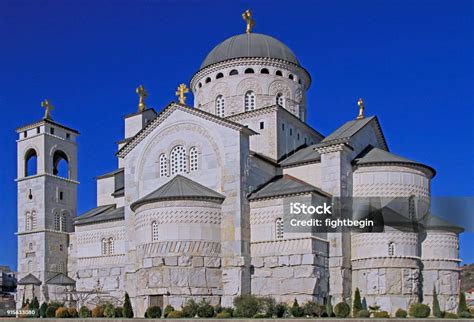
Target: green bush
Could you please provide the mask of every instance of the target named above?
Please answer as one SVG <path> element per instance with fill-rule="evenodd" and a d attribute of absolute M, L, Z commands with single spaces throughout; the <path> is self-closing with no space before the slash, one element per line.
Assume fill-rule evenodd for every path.
<path fill-rule="evenodd" d="M 300 307 L 298 302 L 296 298 L 295 299 L 291 308 L 290 307 L 290 312 L 293 317 L 301 317 L 304 315 L 304 311 L 302 307 Z"/>
<path fill-rule="evenodd" d="M 345 318 L 349 316 L 350 312 L 350 307 L 347 303 L 343 302 L 339 302 L 334 308 L 334 312 L 336 317 L 341 318 Z"/>
<path fill-rule="evenodd" d="M 115 317 L 119 318 L 123 317 L 123 307 L 115 307 Z"/>
<path fill-rule="evenodd" d="M 354 296 L 353 305 L 353 316 L 356 317 L 358 316 L 358 312 L 363 309 L 362 304 L 360 293 L 360 289 L 356 288 Z"/>
<path fill-rule="evenodd" d="M 111 303 L 110 305 L 109 303 L 105 305 L 104 310 L 104 316 L 107 318 L 114 318 L 115 316 L 115 308 Z"/>
<path fill-rule="evenodd" d="M 91 312 L 88 307 L 84 306 L 83 306 L 79 309 L 79 313 L 78 314 L 80 318 L 87 318 L 91 317 Z"/>
<path fill-rule="evenodd" d="M 281 318 L 285 316 L 285 315 L 288 311 L 288 305 L 285 303 L 277 303 L 275 307 L 275 314 L 277 318 Z"/>
<path fill-rule="evenodd" d="M 232 318 L 232 317 L 231 313 L 230 313 L 226 311 L 222 311 L 218 313 L 217 312 L 216 318 L 224 319 L 231 318 Z"/>
<path fill-rule="evenodd" d="M 97 306 L 93 308 L 91 312 L 91 317 L 96 318 L 100 318 L 104 317 L 104 309 L 105 309 L 103 305 L 95 305 Z"/>
<path fill-rule="evenodd" d="M 46 318 L 46 311 L 48 307 L 48 304 L 45 302 L 43 302 L 40 307 L 39 310 L 39 314 L 41 318 Z"/>
<path fill-rule="evenodd" d="M 133 308 L 132 307 L 128 293 L 126 291 L 125 296 L 123 310 L 123 317 L 128 318 L 133 318 L 134 316 Z"/>
<path fill-rule="evenodd" d="M 400 308 L 395 312 L 395 317 L 398 318 L 407 318 L 408 314 L 407 311 L 404 310 Z"/>
<path fill-rule="evenodd" d="M 33 313 L 35 314 L 30 315 L 30 317 L 39 317 L 40 315 L 39 309 L 40 307 L 38 300 L 36 297 L 37 296 L 34 296 L 31 302 L 30 304 L 29 302 L 28 309 L 35 312 Z"/>
<path fill-rule="evenodd" d="M 78 312 L 76 308 L 72 307 L 67 309 L 68 311 L 69 317 L 72 318 L 78 318 Z"/>
<path fill-rule="evenodd" d="M 172 319 L 176 319 L 183 318 L 183 315 L 181 311 L 174 310 L 174 311 L 169 312 L 168 316 L 166 317 Z"/>
<path fill-rule="evenodd" d="M 442 311 L 441 313 L 440 305 L 438 299 L 437 292 L 436 294 L 436 289 L 437 288 L 433 287 L 433 302 L 432 306 L 433 310 L 433 315 L 438 318 L 442 318 L 443 316 Z"/>
<path fill-rule="evenodd" d="M 47 307 L 46 312 L 46 317 L 49 318 L 54 318 L 56 310 L 60 307 L 59 305 L 55 303 L 52 303 Z"/>
<path fill-rule="evenodd" d="M 326 313 L 328 317 L 333 317 L 334 315 L 332 303 L 332 297 L 330 294 L 326 299 L 325 303 Z"/>
<path fill-rule="evenodd" d="M 170 313 L 174 311 L 175 311 L 174 307 L 170 305 L 168 305 L 164 308 L 163 315 L 166 319 L 167 318 L 169 314 Z"/>
<path fill-rule="evenodd" d="M 263 313 L 257 313 L 257 314 L 253 316 L 253 318 L 258 319 L 263 319 L 270 318 L 272 317 L 267 314 Z"/>
<path fill-rule="evenodd" d="M 214 316 L 214 309 L 210 304 L 210 303 L 203 299 L 202 299 L 200 303 L 198 304 L 197 313 L 200 318 L 210 318 Z"/>
<path fill-rule="evenodd" d="M 454 313 L 448 312 L 442 312 L 442 318 L 449 319 L 457 319 L 458 317 L 459 316 Z"/>
<path fill-rule="evenodd" d="M 374 312 L 373 314 L 374 318 L 389 318 L 390 316 L 388 312 L 386 311 L 377 311 L 379 312 Z"/>
<path fill-rule="evenodd" d="M 192 318 L 196 316 L 197 315 L 198 307 L 199 307 L 197 303 L 192 299 L 191 299 L 186 302 L 186 304 L 182 307 L 182 311 L 183 317 L 190 318 Z"/>
<path fill-rule="evenodd" d="M 431 311 L 428 305 L 427 305 L 420 303 L 415 303 L 411 305 L 409 309 L 409 314 L 411 317 L 420 318 L 425 318 L 429 316 Z"/>
<path fill-rule="evenodd" d="M 304 313 L 305 316 L 314 317 L 321 317 L 324 311 L 324 307 L 318 303 L 314 301 L 308 301 L 302 306 Z"/>
<path fill-rule="evenodd" d="M 462 312 L 468 312 L 467 304 L 466 302 L 466 298 L 464 292 L 460 292 L 459 299 L 458 309 L 457 311 L 458 315 Z"/>
<path fill-rule="evenodd" d="M 274 298 L 270 297 L 260 297 L 262 298 L 258 298 L 259 302 L 259 312 L 256 314 L 262 314 L 268 317 L 272 317 L 276 315 L 276 302 Z"/>
<path fill-rule="evenodd" d="M 458 314 L 459 318 L 472 318 L 473 316 L 472 314 L 466 311 L 462 311 L 464 312 L 461 312 Z"/>
<path fill-rule="evenodd" d="M 362 309 L 358 311 L 357 317 L 362 318 L 369 318 L 370 316 L 370 312 L 367 310 Z"/>
<path fill-rule="evenodd" d="M 161 308 L 158 306 L 150 306 L 146 311 L 146 317 L 149 318 L 160 318 L 162 313 Z"/>
<path fill-rule="evenodd" d="M 55 318 L 69 318 L 69 316 L 67 308 L 61 307 L 60 307 L 56 309 L 55 314 Z"/>
<path fill-rule="evenodd" d="M 259 313 L 260 307 L 260 302 L 258 298 L 252 295 L 242 295 L 235 297 L 233 302 L 235 307 L 234 312 L 234 317 L 251 318 Z"/>

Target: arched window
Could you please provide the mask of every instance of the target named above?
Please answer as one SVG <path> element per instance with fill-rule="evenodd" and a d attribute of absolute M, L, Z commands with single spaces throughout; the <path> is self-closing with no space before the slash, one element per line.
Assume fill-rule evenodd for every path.
<path fill-rule="evenodd" d="M 54 213 L 53 223 L 54 225 L 54 230 L 59 231 L 61 227 L 60 226 L 60 217 L 59 213 L 55 212 L 57 213 Z"/>
<path fill-rule="evenodd" d="M 224 76 L 223 73 L 219 73 L 216 75 L 216 79 L 224 78 L 222 77 Z"/>
<path fill-rule="evenodd" d="M 280 106 L 284 107 L 284 97 L 282 93 L 278 93 L 276 97 L 276 104 L 280 105 Z"/>
<path fill-rule="evenodd" d="M 202 83 L 200 83 L 202 82 L 198 83 L 198 88 L 201 88 L 202 87 Z"/>
<path fill-rule="evenodd" d="M 289 74 L 288 76 L 290 80 L 294 80 L 294 75 L 293 74 Z"/>
<path fill-rule="evenodd" d="M 60 226 L 61 224 L 61 228 L 60 230 L 64 232 L 68 231 L 67 230 L 67 218 L 66 214 L 61 214 L 61 221 Z"/>
<path fill-rule="evenodd" d="M 54 152 L 53 159 L 53 174 L 57 176 L 65 178 L 69 178 L 69 174 L 68 163 L 69 161 L 67 155 L 62 151 L 59 150 Z"/>
<path fill-rule="evenodd" d="M 263 74 L 269 74 L 269 70 L 266 68 L 262 68 L 264 69 L 261 69 L 260 73 Z"/>
<path fill-rule="evenodd" d="M 37 164 L 38 160 L 36 151 L 33 149 L 31 149 L 26 152 L 25 157 L 25 176 L 29 176 L 36 175 L 37 173 Z"/>
<path fill-rule="evenodd" d="M 388 247 L 388 256 L 394 256 L 395 252 L 395 246 L 394 242 L 389 242 Z"/>
<path fill-rule="evenodd" d="M 277 70 L 275 73 L 276 76 L 283 76 L 283 74 L 281 70 Z"/>
<path fill-rule="evenodd" d="M 205 80 L 205 83 L 210 83 L 211 82 L 211 78 L 209 77 L 208 76 Z"/>
<path fill-rule="evenodd" d="M 190 160 L 190 171 L 194 171 L 198 170 L 198 152 L 196 147 L 191 147 L 189 152 Z"/>
<path fill-rule="evenodd" d="M 37 221 L 37 217 L 36 212 L 34 209 L 31 213 L 31 219 L 30 217 L 31 223 L 31 230 L 35 230 L 36 229 Z"/>
<path fill-rule="evenodd" d="M 232 69 L 234 70 L 231 70 L 229 74 L 230 76 L 234 75 L 238 75 L 238 71 L 236 69 Z"/>
<path fill-rule="evenodd" d="M 216 115 L 220 117 L 224 117 L 224 112 L 225 112 L 224 108 L 225 102 L 224 97 L 221 95 L 219 95 L 216 99 Z"/>
<path fill-rule="evenodd" d="M 168 176 L 168 162 L 167 158 L 165 154 L 161 154 L 159 158 L 159 169 L 160 177 L 163 177 Z"/>
<path fill-rule="evenodd" d="M 113 253 L 114 255 L 114 240 L 111 236 L 108 241 L 108 254 L 112 255 Z"/>
<path fill-rule="evenodd" d="M 254 92 L 252 91 L 248 91 L 245 95 L 244 106 L 245 104 L 245 111 L 250 111 L 255 109 L 256 103 L 256 97 Z"/>
<path fill-rule="evenodd" d="M 26 212 L 25 219 L 25 229 L 26 231 L 30 231 L 31 229 L 31 216 L 29 212 Z"/>
<path fill-rule="evenodd" d="M 284 223 L 282 218 L 277 218 L 275 222 L 275 235 L 276 239 L 283 239 L 284 237 Z"/>
<path fill-rule="evenodd" d="M 152 224 L 152 239 L 153 241 L 157 241 L 158 239 L 158 223 L 155 221 L 153 221 Z"/>
<path fill-rule="evenodd" d="M 247 74 L 253 74 L 254 72 L 255 71 L 251 68 L 246 68 L 248 69 L 245 69 L 244 73 Z"/>
<path fill-rule="evenodd" d="M 33 270 L 33 265 L 31 260 L 27 262 L 27 270 L 30 274 Z"/>
<path fill-rule="evenodd" d="M 108 243 L 106 239 L 104 237 L 101 241 L 101 254 L 103 255 L 107 255 L 108 253 Z"/>
<path fill-rule="evenodd" d="M 186 154 L 185 148 L 182 146 L 177 146 L 172 149 L 172 150 L 170 154 L 170 159 L 171 175 L 172 175 L 179 173 L 186 172 L 187 169 Z"/>

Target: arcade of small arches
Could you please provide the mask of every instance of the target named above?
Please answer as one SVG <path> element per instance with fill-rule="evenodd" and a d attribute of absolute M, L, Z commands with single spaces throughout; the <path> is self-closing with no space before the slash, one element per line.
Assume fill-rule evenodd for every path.
<path fill-rule="evenodd" d="M 114 239 L 113 237 L 110 237 L 106 238 L 102 238 L 101 243 L 101 254 L 105 256 L 106 255 L 113 255 L 114 253 Z"/>
<path fill-rule="evenodd" d="M 198 149 L 194 146 L 190 147 L 188 151 L 183 145 L 177 145 L 171 149 L 170 154 L 164 153 L 160 154 L 159 159 L 159 173 L 160 177 L 166 177 L 177 174 L 182 173 L 186 173 L 198 170 Z"/>
<path fill-rule="evenodd" d="M 256 96 L 255 92 L 250 90 L 245 93 L 244 98 L 244 107 L 245 111 L 250 111 L 255 110 L 256 106 Z M 220 117 L 225 117 L 225 99 L 222 95 L 218 95 L 215 100 L 215 114 Z M 281 93 L 277 93 L 275 103 L 280 106 L 285 108 L 285 96 Z"/>

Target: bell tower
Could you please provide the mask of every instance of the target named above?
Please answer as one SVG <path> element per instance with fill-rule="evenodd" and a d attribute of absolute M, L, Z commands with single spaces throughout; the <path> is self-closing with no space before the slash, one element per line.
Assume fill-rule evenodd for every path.
<path fill-rule="evenodd" d="M 46 284 L 48 280 L 59 273 L 67 274 L 67 269 L 69 238 L 69 233 L 73 231 L 72 221 L 76 215 L 77 195 L 77 148 L 76 139 L 79 133 L 75 130 L 60 124 L 52 120 L 51 115 L 52 106 L 46 99 L 41 105 L 46 109 L 44 117 L 39 121 L 17 128 L 18 137 L 17 144 L 17 189 L 18 211 L 18 282 L 27 277 L 24 282 L 34 280 L 30 274 L 41 282 L 41 287 L 28 284 L 19 287 L 17 294 L 17 303 L 21 303 L 24 293 L 27 300 L 36 296 L 40 302 L 54 300 L 51 296 L 55 286 Z"/>

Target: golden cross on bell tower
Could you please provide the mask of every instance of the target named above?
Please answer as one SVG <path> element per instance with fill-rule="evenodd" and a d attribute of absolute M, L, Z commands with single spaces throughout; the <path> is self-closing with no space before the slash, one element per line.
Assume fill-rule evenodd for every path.
<path fill-rule="evenodd" d="M 185 104 L 185 100 L 186 100 L 185 94 L 189 92 L 189 90 L 186 85 L 187 84 L 181 83 L 178 87 L 176 93 L 175 93 L 176 95 L 179 99 L 179 103 L 181 104 Z"/>
<path fill-rule="evenodd" d="M 46 99 L 40 103 L 43 108 L 45 108 L 45 113 L 43 118 L 51 120 L 51 112 L 54 108 L 54 106 L 50 103 L 48 99 Z"/>
<path fill-rule="evenodd" d="M 148 94 L 143 85 L 139 85 L 136 90 L 136 94 L 137 93 L 139 97 L 139 101 L 138 108 L 139 112 L 146 110 L 145 99 L 148 95 Z"/>
<path fill-rule="evenodd" d="M 255 25 L 255 21 L 256 20 L 252 19 L 252 13 L 249 8 L 242 14 L 243 21 L 244 19 L 246 22 L 246 33 L 251 33 L 252 29 Z"/>
<path fill-rule="evenodd" d="M 359 107 L 359 114 L 356 119 L 359 120 L 364 118 L 364 112 L 365 106 L 362 98 L 359 98 L 358 102 L 357 103 Z"/>

